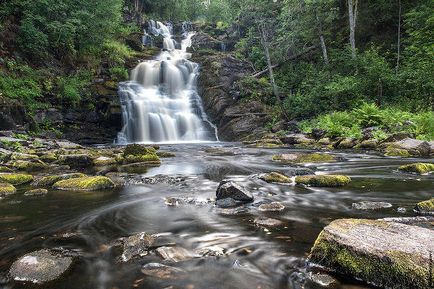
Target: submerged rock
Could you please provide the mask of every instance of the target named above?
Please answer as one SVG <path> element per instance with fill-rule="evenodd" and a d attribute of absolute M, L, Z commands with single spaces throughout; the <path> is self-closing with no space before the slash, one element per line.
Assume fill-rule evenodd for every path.
<path fill-rule="evenodd" d="M 392 206 L 392 204 L 385 202 L 379 202 L 361 201 L 363 202 L 354 203 L 352 204 L 352 208 L 358 210 L 375 210 L 387 208 L 391 208 Z"/>
<path fill-rule="evenodd" d="M 6 183 L 0 183 L 0 196 L 3 196 L 12 194 L 16 193 L 16 189 L 12 184 Z"/>
<path fill-rule="evenodd" d="M 81 173 L 71 173 L 67 174 L 49 176 L 46 176 L 36 180 L 36 181 L 32 183 L 33 186 L 42 187 L 48 187 L 61 180 L 73 179 L 74 178 L 86 177 L 86 175 Z"/>
<path fill-rule="evenodd" d="M 282 203 L 278 202 L 273 202 L 271 203 L 266 204 L 262 204 L 259 206 L 259 210 L 262 211 L 282 211 L 286 208 L 285 207 Z"/>
<path fill-rule="evenodd" d="M 160 257 L 164 259 L 166 261 L 174 262 L 178 262 L 188 260 L 196 257 L 198 256 L 184 248 L 177 246 L 172 246 L 170 247 L 164 246 L 156 249 L 156 251 Z"/>
<path fill-rule="evenodd" d="M 270 172 L 272 173 L 263 174 L 259 176 L 259 178 L 269 183 L 292 183 L 292 179 L 289 177 L 281 173 L 277 172 Z"/>
<path fill-rule="evenodd" d="M 279 220 L 271 218 L 263 217 L 259 217 L 255 219 L 254 218 L 254 223 L 258 225 L 274 227 L 274 226 L 278 226 L 283 224 L 283 222 Z"/>
<path fill-rule="evenodd" d="M 432 230 L 424 228 L 397 223 L 378 220 L 352 219 L 340 219 L 332 222 L 320 233 L 310 253 L 309 261 L 313 263 L 334 271 L 354 277 L 381 287 L 392 288 L 403 288 L 428 289 L 434 280 L 434 276 L 429 273 L 430 253 L 434 251 L 434 235 Z"/>
<path fill-rule="evenodd" d="M 162 279 L 166 279 L 173 280 L 181 278 L 185 278 L 187 276 L 187 272 L 179 268 L 173 267 L 174 266 L 169 266 L 159 263 L 148 263 L 143 266 L 141 270 L 142 273 L 148 276 L 157 278 Z"/>
<path fill-rule="evenodd" d="M 74 190 L 83 191 L 89 191 L 105 189 L 110 189 L 116 187 L 112 180 L 107 177 L 99 176 L 95 176 L 93 177 L 85 177 L 75 178 L 64 180 L 58 181 L 52 186 L 56 189 L 63 190 L 69 190 L 76 191 Z"/>
<path fill-rule="evenodd" d="M 52 250 L 44 249 L 27 254 L 20 258 L 12 264 L 9 273 L 12 278 L 17 281 L 26 281 L 36 283 L 43 283 L 55 280 L 57 279 L 69 269 L 72 264 L 73 259 L 72 257 L 64 256 L 59 253 Z"/>
<path fill-rule="evenodd" d="M 218 199 L 216 202 L 216 206 L 220 208 L 228 208 L 235 207 L 239 205 L 239 202 L 238 202 L 231 198 L 225 198 L 223 199 Z"/>
<path fill-rule="evenodd" d="M 148 254 L 148 251 L 155 241 L 155 236 L 147 234 L 143 232 L 126 238 L 122 239 L 123 245 L 123 252 L 121 257 L 123 262 L 127 262 L 136 257 L 142 257 Z"/>
<path fill-rule="evenodd" d="M 332 155 L 323 153 L 304 153 L 302 154 L 298 153 L 296 154 L 286 154 L 274 155 L 272 158 L 273 161 L 278 161 L 284 163 L 315 163 L 332 162 L 336 161 L 336 157 Z"/>
<path fill-rule="evenodd" d="M 434 172 L 434 163 L 412 163 L 414 164 L 403 165 L 399 167 L 399 170 L 402 171 L 407 172 L 420 174 L 424 174 L 432 172 Z"/>
<path fill-rule="evenodd" d="M 434 198 L 431 199 L 426 201 L 424 201 L 417 203 L 415 210 L 420 213 L 425 214 L 434 214 Z"/>
<path fill-rule="evenodd" d="M 222 181 L 219 185 L 218 190 L 217 188 L 216 197 L 218 201 L 220 199 L 231 198 L 237 201 L 246 202 L 252 202 L 253 198 L 252 194 L 243 187 L 232 181 Z"/>
<path fill-rule="evenodd" d="M 42 189 L 37 189 L 29 190 L 24 193 L 25 196 L 38 196 L 45 195 L 49 192 L 47 191 L 49 190 L 45 189 L 40 188 Z"/>
<path fill-rule="evenodd" d="M 347 176 L 341 175 L 313 175 L 309 176 L 297 176 L 294 181 L 298 184 L 302 184 L 315 187 L 338 187 L 346 185 L 350 183 L 351 182 L 351 178 Z"/>
<path fill-rule="evenodd" d="M 312 272 L 308 274 L 306 282 L 309 287 L 306 288 L 328 288 L 326 289 L 338 288 L 339 282 L 333 277 L 327 274 L 321 273 L 312 273 Z"/>
<path fill-rule="evenodd" d="M 32 175 L 25 174 L 5 173 L 0 173 L 0 182 L 4 182 L 9 183 L 15 185 L 20 185 L 32 182 L 34 178 L 33 177 Z"/>

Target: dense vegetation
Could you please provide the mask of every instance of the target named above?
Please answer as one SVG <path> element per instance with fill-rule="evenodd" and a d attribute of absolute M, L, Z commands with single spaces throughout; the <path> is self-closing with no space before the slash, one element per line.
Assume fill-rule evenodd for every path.
<path fill-rule="evenodd" d="M 331 126 L 349 136 L 361 134 L 355 128 L 375 125 L 386 127 L 388 132 L 407 128 L 389 128 L 393 122 L 413 122 L 410 131 L 425 139 L 433 139 L 431 127 L 420 122 L 432 123 L 434 102 L 434 80 L 432 76 L 434 69 L 434 2 L 427 0 L 404 1 L 369 0 L 365 1 L 351 0 L 240 0 L 208 0 L 166 0 L 162 1 L 136 0 L 121 1 L 45 0 L 26 1 L 10 0 L 0 6 L 1 54 L 3 64 L 0 70 L 0 89 L 3 96 L 22 100 L 31 108 L 44 106 L 48 102 L 60 105 L 74 105 L 84 98 L 92 98 L 87 88 L 93 76 L 105 73 L 120 80 L 128 76 L 124 60 L 133 54 L 123 41 L 131 32 L 137 31 L 145 19 L 161 19 L 173 21 L 198 21 L 212 27 L 216 33 L 237 35 L 234 55 L 249 62 L 260 75 L 256 79 L 246 79 L 241 81 L 250 93 L 242 94 L 245 99 L 255 98 L 275 107 L 278 116 L 273 119 L 301 120 L 319 117 L 309 122 L 324 127 Z M 382 112 L 391 123 L 366 123 L 362 120 L 351 121 L 351 127 L 341 128 L 343 118 L 351 119 L 363 115 L 354 113 L 369 107 Z M 130 25 L 125 24 L 122 18 L 127 10 L 130 15 Z"/>

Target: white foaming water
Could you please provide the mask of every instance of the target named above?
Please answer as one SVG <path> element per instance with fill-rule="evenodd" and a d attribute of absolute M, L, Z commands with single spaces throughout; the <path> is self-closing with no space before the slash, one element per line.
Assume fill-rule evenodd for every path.
<path fill-rule="evenodd" d="M 209 121 L 203 108 L 201 99 L 196 90 L 196 81 L 199 71 L 199 65 L 190 61 L 191 55 L 186 49 L 191 46 L 191 39 L 195 32 L 184 32 L 184 38 L 180 45 L 172 38 L 171 28 L 159 22 L 151 21 L 149 26 L 151 34 L 163 36 L 163 50 L 155 59 L 140 63 L 131 73 L 131 81 L 120 83 L 119 92 L 122 109 L 122 117 L 123 127 L 117 138 L 116 142 L 121 144 L 130 143 L 167 143 L 213 141 L 218 140 L 215 126 Z"/>

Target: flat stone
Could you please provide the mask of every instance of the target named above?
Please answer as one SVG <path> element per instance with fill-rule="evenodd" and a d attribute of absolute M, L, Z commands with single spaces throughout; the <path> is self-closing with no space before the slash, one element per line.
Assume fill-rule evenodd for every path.
<path fill-rule="evenodd" d="M 352 208 L 358 210 L 377 210 L 387 208 L 391 208 L 392 206 L 392 204 L 385 202 L 379 202 L 361 201 L 363 202 L 354 203 L 352 204 Z"/>
<path fill-rule="evenodd" d="M 72 263 L 73 259 L 72 257 L 62 256 L 61 254 L 51 250 L 45 249 L 26 254 L 13 263 L 9 271 L 10 276 L 17 281 L 24 281 L 36 283 L 43 283 L 55 280 L 57 279 L 69 269 Z"/>
<path fill-rule="evenodd" d="M 142 273 L 150 277 L 161 279 L 176 280 L 174 279 L 184 278 L 187 276 L 187 272 L 182 269 L 158 263 L 148 263 L 143 266 L 141 270 Z"/>
<path fill-rule="evenodd" d="M 262 204 L 259 206 L 259 210 L 262 211 L 282 211 L 286 208 L 285 207 L 282 203 L 278 202 L 273 202 L 271 203 L 266 204 Z"/>
<path fill-rule="evenodd" d="M 310 262 L 345 275 L 349 275 L 380 287 L 393 288 L 403 288 L 428 289 L 434 280 L 434 276 L 429 274 L 430 253 L 434 251 L 434 235 L 433 230 L 415 226 L 381 220 L 351 219 L 340 219 L 334 221 L 324 228 L 316 240 L 309 257 Z"/>
<path fill-rule="evenodd" d="M 184 248 L 178 246 L 166 247 L 168 246 L 164 246 L 156 249 L 156 251 L 160 257 L 164 259 L 165 261 L 174 262 L 178 262 L 188 260 L 196 257 L 198 256 L 194 254 Z"/>
<path fill-rule="evenodd" d="M 132 236 L 122 239 L 123 245 L 123 253 L 121 257 L 123 262 L 127 262 L 134 258 L 138 257 L 142 257 L 148 254 L 148 251 L 155 241 L 155 236 L 147 234 L 143 232 L 142 233 L 136 234 Z"/>
<path fill-rule="evenodd" d="M 259 217 L 254 220 L 254 222 L 255 224 L 264 226 L 268 226 L 272 227 L 281 225 L 284 223 L 281 221 L 276 219 L 263 217 Z"/>
<path fill-rule="evenodd" d="M 79 149 L 84 147 L 80 145 L 67 140 L 62 140 L 60 141 L 55 141 L 56 144 L 59 148 L 64 149 Z"/>
<path fill-rule="evenodd" d="M 217 188 L 216 197 L 218 201 L 220 199 L 231 198 L 237 201 L 248 202 L 252 202 L 253 198 L 252 194 L 243 187 L 232 181 L 222 181 L 219 185 L 218 190 Z"/>

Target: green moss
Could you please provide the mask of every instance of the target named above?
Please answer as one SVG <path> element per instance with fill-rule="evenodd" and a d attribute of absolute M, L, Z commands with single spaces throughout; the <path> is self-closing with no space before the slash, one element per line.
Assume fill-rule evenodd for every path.
<path fill-rule="evenodd" d="M 35 182 L 34 185 L 37 186 L 46 187 L 51 186 L 55 183 L 59 181 L 64 180 L 76 178 L 86 177 L 86 175 L 81 173 L 70 173 L 72 174 L 68 174 L 49 176 L 43 177 Z"/>
<path fill-rule="evenodd" d="M 153 147 L 147 147 L 142 145 L 136 144 L 130 144 L 132 145 L 127 145 L 124 151 L 124 157 L 126 157 L 130 155 L 137 156 L 145 155 L 150 154 L 154 154 L 156 153 L 156 149 Z"/>
<path fill-rule="evenodd" d="M 127 163 L 157 163 L 159 164 L 161 162 L 158 156 L 154 153 L 155 154 L 139 155 L 129 155 L 123 158 L 124 162 Z"/>
<path fill-rule="evenodd" d="M 57 159 L 57 158 L 56 154 L 52 153 L 47 153 L 45 154 L 41 156 L 40 155 L 40 160 L 42 160 L 42 161 L 50 163 L 56 161 Z"/>
<path fill-rule="evenodd" d="M 402 171 L 407 172 L 420 174 L 424 174 L 432 172 L 434 172 L 434 163 L 414 163 L 412 164 L 404 165 L 399 167 L 399 170 Z"/>
<path fill-rule="evenodd" d="M 148 147 L 136 144 L 131 144 L 133 145 L 128 145 L 125 149 L 123 154 L 122 157 L 117 157 L 117 160 L 127 164 L 130 163 L 141 163 L 160 164 L 160 160 L 157 154 L 156 153 L 156 149 L 153 147 Z"/>
<path fill-rule="evenodd" d="M 28 183 L 32 182 L 34 178 L 33 177 L 32 175 L 25 174 L 5 173 L 0 173 L 0 182 L 4 182 L 9 183 L 15 185 L 19 185 Z"/>
<path fill-rule="evenodd" d="M 287 176 L 283 174 L 276 172 L 270 172 L 272 173 L 265 174 L 260 177 L 263 180 L 269 183 L 292 183 L 292 179 Z"/>
<path fill-rule="evenodd" d="M 12 167 L 18 170 L 27 171 L 36 171 L 43 170 L 47 168 L 48 168 L 47 164 L 39 160 L 35 161 L 28 161 L 22 160 L 18 160 L 10 163 L 11 167 Z"/>
<path fill-rule="evenodd" d="M 310 176 L 297 176 L 294 181 L 298 184 L 302 184 L 315 187 L 337 187 L 347 185 L 351 180 L 349 177 L 341 175 L 314 175 Z"/>
<path fill-rule="evenodd" d="M 93 160 L 93 164 L 96 166 L 106 166 L 116 164 L 116 160 L 115 159 L 110 157 L 106 157 L 102 156 L 103 157 L 99 157 Z"/>
<path fill-rule="evenodd" d="M 163 158 L 175 157 L 176 155 L 173 153 L 164 151 L 160 151 L 156 153 L 158 157 Z"/>
<path fill-rule="evenodd" d="M 272 158 L 273 161 L 277 161 L 285 163 L 316 163 L 331 162 L 336 161 L 336 159 L 333 155 L 321 153 L 307 153 L 305 154 L 289 154 L 273 155 Z"/>
<path fill-rule="evenodd" d="M 16 193 L 16 188 L 12 185 L 8 183 L 0 183 L 0 196 L 8 195 Z"/>
<path fill-rule="evenodd" d="M 112 180 L 106 177 L 100 176 L 93 177 L 85 177 L 69 179 L 56 182 L 53 186 L 54 188 L 62 190 L 69 190 L 88 191 L 114 188 L 115 186 Z"/>
<path fill-rule="evenodd" d="M 357 149 L 376 149 L 378 145 L 378 141 L 374 139 L 367 139 L 369 140 L 365 140 L 358 144 L 353 148 Z"/>
<path fill-rule="evenodd" d="M 409 157 L 411 156 L 409 152 L 407 150 L 393 147 L 394 146 L 388 146 L 385 150 L 385 156 L 396 157 Z"/>
<path fill-rule="evenodd" d="M 423 213 L 434 214 L 434 198 L 431 199 L 426 201 L 424 201 L 417 203 L 416 208 L 417 211 Z"/>
<path fill-rule="evenodd" d="M 12 169 L 8 167 L 4 166 L 1 166 L 0 164 L 0 172 L 12 172 Z"/>
<path fill-rule="evenodd" d="M 34 154 L 20 153 L 13 153 L 11 156 L 11 160 L 38 160 L 39 158 L 40 157 Z"/>

